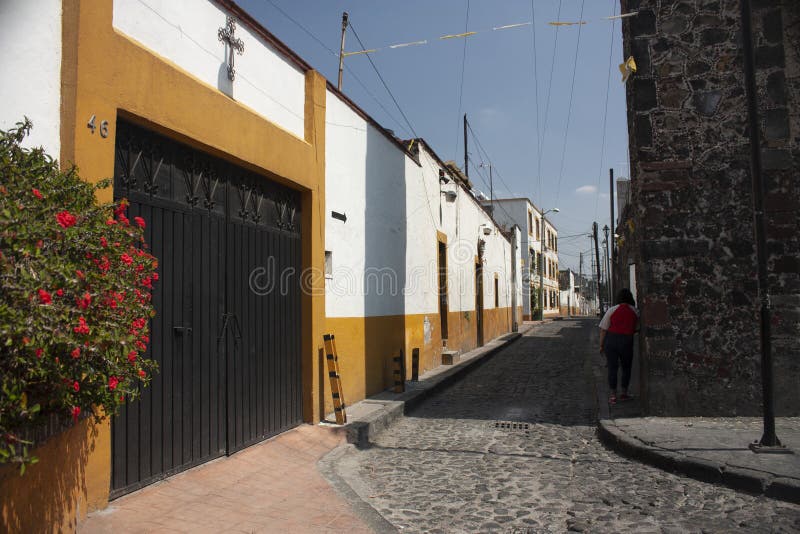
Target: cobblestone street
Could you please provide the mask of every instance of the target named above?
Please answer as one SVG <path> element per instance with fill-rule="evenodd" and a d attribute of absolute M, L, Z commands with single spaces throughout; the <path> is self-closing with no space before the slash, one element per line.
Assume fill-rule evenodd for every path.
<path fill-rule="evenodd" d="M 628 460 L 602 447 L 596 436 L 596 406 L 593 376 L 604 363 L 596 350 L 596 320 L 570 320 L 540 324 L 457 383 L 434 396 L 378 436 L 370 448 L 361 450 L 349 447 L 335 459 L 335 472 L 362 499 L 402 532 L 567 532 L 800 532 L 800 506 L 756 496 L 678 476 Z"/>

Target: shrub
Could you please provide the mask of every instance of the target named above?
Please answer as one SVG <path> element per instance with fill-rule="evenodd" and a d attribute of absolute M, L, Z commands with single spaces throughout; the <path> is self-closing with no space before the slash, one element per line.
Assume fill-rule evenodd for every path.
<path fill-rule="evenodd" d="M 110 184 L 106 181 L 93 185 L 81 180 L 75 168 L 62 172 L 57 163 L 40 148 L 26 149 L 19 145 L 32 127 L 27 119 L 16 127 L 0 134 L 0 372 L 0 462 L 19 464 L 23 473 L 26 464 L 34 462 L 22 433 L 55 415 L 76 421 L 83 413 L 99 419 L 115 412 L 122 403 L 138 396 L 141 387 L 147 384 L 157 364 L 141 357 L 149 341 L 149 320 L 154 314 L 150 293 L 157 278 L 157 260 L 147 252 L 143 235 L 144 221 L 137 217 L 132 224 L 125 215 L 126 202 L 99 205 L 95 193 Z"/>

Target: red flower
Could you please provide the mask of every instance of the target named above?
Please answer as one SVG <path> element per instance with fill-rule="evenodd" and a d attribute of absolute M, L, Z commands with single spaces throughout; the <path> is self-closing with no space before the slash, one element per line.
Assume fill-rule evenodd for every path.
<path fill-rule="evenodd" d="M 130 222 L 128 218 L 123 214 L 119 214 L 118 217 L 119 222 L 126 226 L 129 226 Z"/>
<path fill-rule="evenodd" d="M 78 381 L 74 381 L 73 384 L 73 388 L 75 392 L 78 392 L 80 389 L 80 385 Z"/>
<path fill-rule="evenodd" d="M 140 341 L 136 341 L 135 343 L 136 347 L 143 351 L 147 350 L 146 349 L 146 345 Z"/>
<path fill-rule="evenodd" d="M 83 309 L 87 309 L 90 305 L 92 300 L 91 295 L 89 292 L 85 292 L 82 298 L 75 299 L 79 308 Z"/>
<path fill-rule="evenodd" d="M 74 422 L 77 422 L 79 416 L 81 412 L 81 408 L 77 406 L 76 406 L 72 408 L 71 413 Z"/>
<path fill-rule="evenodd" d="M 134 221 L 135 221 L 137 225 L 143 229 L 146 227 L 146 224 L 143 218 L 136 216 L 138 217 L 134 217 Z"/>
<path fill-rule="evenodd" d="M 57 296 L 62 297 L 64 293 L 63 289 L 59 288 L 56 292 Z"/>
<path fill-rule="evenodd" d="M 108 243 L 106 238 L 105 237 L 101 237 L 100 239 L 100 243 L 102 247 L 107 247 Z"/>
<path fill-rule="evenodd" d="M 35 352 L 37 358 L 41 358 L 43 354 L 43 349 L 41 348 L 37 348 Z"/>
<path fill-rule="evenodd" d="M 109 385 L 108 383 L 109 390 L 113 391 L 117 387 L 119 383 L 119 379 L 115 376 L 111 376 L 109 379 Z"/>
<path fill-rule="evenodd" d="M 153 281 L 157 281 L 159 280 L 159 276 L 157 272 L 154 272 L 151 277 Z"/>
<path fill-rule="evenodd" d="M 144 343 L 149 343 L 149 336 L 144 335 L 144 336 L 141 337 L 141 341 Z"/>
<path fill-rule="evenodd" d="M 128 205 L 127 201 L 124 198 L 120 203 L 114 210 L 114 214 L 117 216 L 124 215 L 124 213 Z"/>
<path fill-rule="evenodd" d="M 137 352 L 132 350 L 128 355 L 127 358 L 130 363 L 134 363 L 136 360 L 137 356 Z"/>
<path fill-rule="evenodd" d="M 37 241 L 36 246 L 39 250 L 40 249 L 43 247 L 43 242 L 41 239 Z"/>
<path fill-rule="evenodd" d="M 33 188 L 32 191 L 33 195 L 37 198 L 42 200 L 43 196 L 39 190 L 35 188 Z"/>
<path fill-rule="evenodd" d="M 30 338 L 29 338 L 26 336 L 25 335 L 22 339 L 23 345 L 28 345 L 30 342 Z"/>
<path fill-rule="evenodd" d="M 73 328 L 74 332 L 78 334 L 87 335 L 91 332 L 86 322 L 85 317 L 79 317 L 79 325 Z"/>
<path fill-rule="evenodd" d="M 81 279 L 84 279 L 85 277 L 84 273 L 80 270 L 76 270 L 76 276 Z"/>
<path fill-rule="evenodd" d="M 65 210 L 66 211 L 59 212 L 56 217 L 58 224 L 64 228 L 68 228 L 75 225 L 77 221 L 76 217 Z"/>
<path fill-rule="evenodd" d="M 80 355 L 81 351 L 80 347 L 77 347 L 71 351 L 71 354 L 72 358 L 78 358 Z"/>
<path fill-rule="evenodd" d="M 133 262 L 133 258 L 129 255 L 127 253 L 123 253 L 120 257 L 120 260 L 127 265 L 129 265 Z"/>
<path fill-rule="evenodd" d="M 145 288 L 151 289 L 153 288 L 152 283 L 152 278 L 150 277 L 146 277 L 141 281 L 142 286 L 147 287 Z"/>
<path fill-rule="evenodd" d="M 138 372 L 138 376 L 142 378 L 146 377 L 146 373 L 145 371 L 140 369 Z"/>
<path fill-rule="evenodd" d="M 42 304 L 47 305 L 51 303 L 52 302 L 52 298 L 50 294 L 45 290 L 43 289 L 39 289 L 38 292 L 39 299 Z"/>
<path fill-rule="evenodd" d="M 137 318 L 132 321 L 132 325 L 134 329 L 140 330 L 144 328 L 147 322 L 145 318 Z"/>

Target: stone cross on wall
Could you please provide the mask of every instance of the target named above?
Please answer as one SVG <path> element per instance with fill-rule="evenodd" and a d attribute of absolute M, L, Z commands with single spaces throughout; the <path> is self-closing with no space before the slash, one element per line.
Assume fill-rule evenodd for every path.
<path fill-rule="evenodd" d="M 236 23 L 235 19 L 231 17 L 226 17 L 226 26 L 218 29 L 218 37 L 219 41 L 226 43 L 228 47 L 227 71 L 229 80 L 233 81 L 235 79 L 234 56 L 234 51 L 241 55 L 244 50 L 244 42 L 239 38 L 235 37 L 235 33 Z"/>

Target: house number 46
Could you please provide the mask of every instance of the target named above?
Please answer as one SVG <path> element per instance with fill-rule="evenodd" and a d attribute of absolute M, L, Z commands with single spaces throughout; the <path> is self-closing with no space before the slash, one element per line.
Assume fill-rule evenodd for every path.
<path fill-rule="evenodd" d="M 99 128 L 99 132 L 101 137 L 106 138 L 108 135 L 108 120 L 104 120 L 100 122 Z M 92 134 L 94 134 L 97 128 L 96 123 L 96 116 L 92 115 L 87 124 L 87 126 L 91 131 Z"/>

